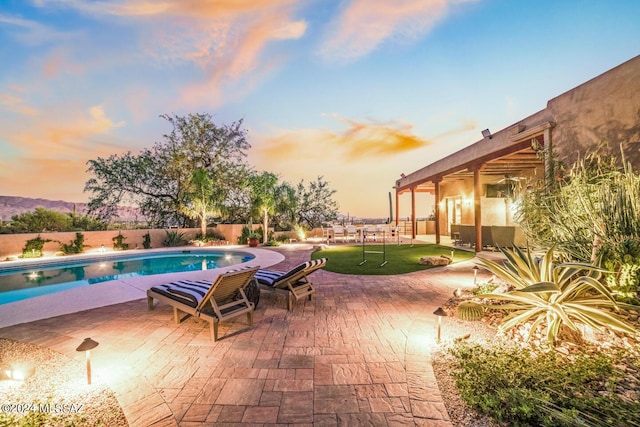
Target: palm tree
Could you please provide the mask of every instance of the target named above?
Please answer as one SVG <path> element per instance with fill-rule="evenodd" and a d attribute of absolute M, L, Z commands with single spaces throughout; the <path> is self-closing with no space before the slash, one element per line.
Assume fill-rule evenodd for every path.
<path fill-rule="evenodd" d="M 220 213 L 218 206 L 215 200 L 215 194 L 212 180 L 203 168 L 196 168 L 193 172 L 188 189 L 185 193 L 185 202 L 180 209 L 181 213 L 199 221 L 203 239 L 206 235 L 207 219 Z"/>
<path fill-rule="evenodd" d="M 259 174 L 253 174 L 250 178 L 250 185 L 252 190 L 251 211 L 251 216 L 257 216 L 262 218 L 263 222 L 263 243 L 267 242 L 267 235 L 269 215 L 274 213 L 276 206 L 276 192 L 278 181 L 278 176 L 269 172 L 263 172 Z"/>

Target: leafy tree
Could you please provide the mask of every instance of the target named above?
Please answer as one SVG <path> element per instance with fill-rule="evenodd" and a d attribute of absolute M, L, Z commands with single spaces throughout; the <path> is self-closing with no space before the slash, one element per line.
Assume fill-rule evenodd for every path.
<path fill-rule="evenodd" d="M 36 208 L 34 211 L 12 216 L 12 222 L 6 224 L 4 232 L 9 233 L 19 233 L 42 232 L 48 231 L 52 232 L 75 231 L 80 230 L 89 231 L 106 229 L 106 224 L 98 219 L 88 216 L 71 213 L 64 213 L 43 208 Z"/>
<path fill-rule="evenodd" d="M 302 180 L 298 185 L 296 191 L 297 204 L 295 212 L 297 223 L 312 229 L 320 226 L 325 222 L 335 220 L 337 217 L 338 203 L 332 198 L 336 191 L 330 188 L 328 182 L 323 180 L 323 176 L 318 176 L 316 181 L 309 182 L 307 187 Z"/>
<path fill-rule="evenodd" d="M 67 214 L 43 208 L 37 208 L 32 212 L 28 212 L 18 215 L 12 217 L 11 227 L 15 233 L 42 232 L 48 231 L 53 232 L 69 230 L 72 224 L 71 217 Z"/>
<path fill-rule="evenodd" d="M 91 192 L 90 212 L 97 214 L 107 221 L 115 216 L 118 205 L 126 203 L 137 205 L 152 225 L 161 226 L 172 224 L 185 225 L 189 216 L 184 214 L 185 204 L 192 202 L 188 194 L 192 189 L 193 171 L 199 168 L 205 171 L 213 186 L 210 199 L 218 205 L 225 199 L 227 194 L 236 188 L 238 181 L 237 177 L 243 174 L 247 167 L 244 160 L 250 146 L 246 139 L 246 132 L 242 127 L 242 120 L 221 127 L 213 123 L 211 115 L 205 113 L 182 116 L 161 115 L 172 127 L 171 133 L 163 135 L 163 142 L 158 142 L 150 149 L 144 149 L 138 154 L 127 153 L 88 161 L 88 172 L 94 176 L 85 183 L 85 191 Z"/>

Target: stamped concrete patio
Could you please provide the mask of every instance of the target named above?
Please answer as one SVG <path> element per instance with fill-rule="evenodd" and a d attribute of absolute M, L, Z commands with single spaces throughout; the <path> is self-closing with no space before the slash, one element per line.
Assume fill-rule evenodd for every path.
<path fill-rule="evenodd" d="M 471 285 L 473 262 L 399 276 L 351 276 L 319 271 L 312 276 L 317 290 L 313 300 L 301 302 L 289 313 L 283 296 L 263 291 L 252 327 L 247 327 L 243 317 L 232 323 L 222 323 L 218 342 L 210 341 L 208 324 L 190 319 L 178 325 L 174 323 L 171 308 L 162 304 L 147 312 L 146 300 L 142 299 L 0 329 L 0 337 L 34 343 L 80 359 L 75 349 L 84 338 L 90 336 L 101 345 L 91 353 L 96 381 L 106 381 L 115 393 L 131 426 L 276 425 L 302 425 L 451 426 L 430 362 L 430 353 L 435 345 L 437 319 L 432 312 L 449 297 L 454 288 Z M 310 258 L 310 246 L 298 245 L 290 249 L 274 249 L 285 255 L 285 260 L 272 268 L 284 270 Z"/>

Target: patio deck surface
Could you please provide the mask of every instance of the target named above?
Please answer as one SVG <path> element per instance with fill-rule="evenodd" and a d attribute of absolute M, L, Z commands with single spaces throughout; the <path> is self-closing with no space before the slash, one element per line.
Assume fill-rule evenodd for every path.
<path fill-rule="evenodd" d="M 251 327 L 247 326 L 243 316 L 233 323 L 220 323 L 220 340 L 211 342 L 207 322 L 197 323 L 191 319 L 175 325 L 170 307 L 161 303 L 152 311 L 147 311 L 146 298 L 17 325 L 0 329 L 0 337 L 33 343 L 81 359 L 75 349 L 84 338 L 91 337 L 101 345 L 91 353 L 95 381 L 106 381 L 116 395 L 131 426 L 274 425 L 300 425 L 451 426 L 431 367 L 430 354 L 435 345 L 437 319 L 432 313 L 458 287 L 471 286 L 473 261 L 450 266 L 399 276 L 351 276 L 319 271 L 310 276 L 317 287 L 313 300 L 300 301 L 292 311 L 287 311 L 285 297 L 264 290 Z M 286 258 L 271 268 L 284 270 L 309 259 L 312 248 L 307 245 L 294 245 L 292 249 L 274 249 Z"/>

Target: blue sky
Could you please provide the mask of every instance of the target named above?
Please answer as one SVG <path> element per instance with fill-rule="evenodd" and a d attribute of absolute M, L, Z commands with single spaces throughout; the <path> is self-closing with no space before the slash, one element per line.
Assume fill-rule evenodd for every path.
<path fill-rule="evenodd" d="M 341 212 L 354 216 L 387 217 L 387 194 L 400 174 L 410 172 L 481 139 L 480 130 L 487 128 L 497 131 L 544 108 L 548 100 L 639 54 L 640 38 L 640 2 L 633 0 L 537 0 L 236 0 L 2 0 L 0 10 L 0 194 L 85 202 L 86 160 L 149 147 L 169 129 L 159 114 L 209 112 L 220 125 L 243 118 L 251 145 L 249 161 L 257 169 L 275 172 L 292 184 L 322 176 L 334 187 Z"/>

